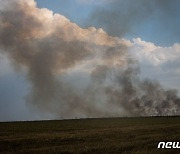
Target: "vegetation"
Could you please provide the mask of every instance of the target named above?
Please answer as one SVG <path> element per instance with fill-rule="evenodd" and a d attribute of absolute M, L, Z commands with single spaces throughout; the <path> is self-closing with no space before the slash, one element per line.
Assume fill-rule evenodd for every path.
<path fill-rule="evenodd" d="M 180 154 L 180 149 L 157 149 L 158 141 L 180 141 L 180 117 L 148 117 L 144 118 L 114 118 L 92 119 L 85 119 L 46 121 L 22 122 L 0 122 L 0 153 L 45 153 L 101 153 L 105 154 L 105 153 L 144 154 L 161 153 L 165 154 L 172 153 L 174 154 L 179 152 Z"/>

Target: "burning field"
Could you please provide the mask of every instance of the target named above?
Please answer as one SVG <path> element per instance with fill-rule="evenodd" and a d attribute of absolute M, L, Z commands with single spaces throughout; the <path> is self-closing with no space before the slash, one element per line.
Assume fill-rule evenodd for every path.
<path fill-rule="evenodd" d="M 104 0 L 97 2 L 93 0 L 74 0 L 69 4 L 69 0 L 61 1 L 61 5 L 73 15 L 73 11 L 69 9 L 66 5 L 73 5 L 78 8 L 83 7 L 87 9 L 89 4 L 93 8 L 84 22 L 77 23 L 81 18 L 76 21 L 65 15 L 39 6 L 46 1 L 36 0 L 0 0 L 0 121 L 22 121 L 50 119 L 49 121 L 9 122 L 0 122 L 0 153 L 104 153 L 177 153 L 179 149 L 158 149 L 158 142 L 164 142 L 179 143 L 180 133 L 180 77 L 180 29 L 180 12 L 178 0 L 136 0 L 136 4 L 129 0 Z M 140 29 L 138 35 L 142 35 L 135 38 L 132 32 Z M 82 17 L 88 10 L 79 9 Z"/>
<path fill-rule="evenodd" d="M 62 0 L 59 6 L 54 5 L 54 9 L 40 7 L 40 4 L 58 3 L 60 1 L 22 0 L 0 0 L 0 121 L 17 121 L 48 120 L 59 119 L 55 121 L 11 122 L 0 122 L 0 153 L 104 153 L 176 153 L 178 149 L 156 149 L 159 142 L 179 142 L 180 134 L 180 44 L 180 15 L 180 0 L 132 0 L 108 0 L 97 1 L 93 0 Z M 56 7 L 63 8 L 67 14 L 56 11 Z M 87 15 L 84 23 L 79 21 Z M 72 11 L 68 6 L 73 6 Z M 73 12 L 75 8 L 79 10 Z"/>

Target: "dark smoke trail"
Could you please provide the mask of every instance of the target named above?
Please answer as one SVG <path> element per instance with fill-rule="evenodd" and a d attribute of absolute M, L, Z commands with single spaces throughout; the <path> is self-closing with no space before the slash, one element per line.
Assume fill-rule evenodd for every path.
<path fill-rule="evenodd" d="M 23 67 L 27 70 L 27 79 L 32 83 L 32 89 L 27 101 L 42 111 L 49 112 L 58 117 L 72 118 L 73 117 L 91 117 L 114 116 L 136 116 L 159 115 L 179 115 L 180 100 L 177 96 L 176 91 L 172 90 L 165 90 L 157 83 L 149 80 L 141 81 L 139 77 L 139 69 L 137 61 L 128 53 L 128 49 L 131 44 L 129 41 L 109 36 L 101 29 L 90 28 L 86 29 L 82 29 L 61 15 L 55 14 L 46 9 L 38 9 L 33 0 L 11 0 L 7 1 L 0 1 L 1 5 L 0 10 L 0 51 L 8 56 L 16 66 Z M 89 69 L 87 74 L 90 81 L 81 91 L 77 87 L 63 79 L 67 74 L 80 65 L 84 65 Z"/>

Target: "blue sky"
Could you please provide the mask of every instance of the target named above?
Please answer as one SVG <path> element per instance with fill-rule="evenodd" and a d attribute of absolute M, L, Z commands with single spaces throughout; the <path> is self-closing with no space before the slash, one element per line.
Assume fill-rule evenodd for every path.
<path fill-rule="evenodd" d="M 95 5 L 91 4 L 93 3 L 87 5 L 85 4 L 79 3 L 75 0 L 42 0 L 37 0 L 37 6 L 41 8 L 47 8 L 55 13 L 59 13 L 65 16 L 73 22 L 74 22 L 82 26 L 84 25 L 84 20 L 87 19 L 88 16 L 95 6 Z"/>

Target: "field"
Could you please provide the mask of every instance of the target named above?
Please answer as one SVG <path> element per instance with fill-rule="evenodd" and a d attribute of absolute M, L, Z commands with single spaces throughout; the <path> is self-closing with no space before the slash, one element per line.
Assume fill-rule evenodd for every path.
<path fill-rule="evenodd" d="M 180 117 L 149 117 L 144 118 L 113 118 L 91 119 L 85 119 L 44 121 L 24 122 L 0 122 L 0 153 L 30 153 L 28 154 L 37 153 L 103 153 L 101 154 L 110 153 L 126 153 L 139 154 L 170 153 L 174 154 L 176 153 L 180 153 L 180 149 L 157 149 L 157 145 L 159 141 L 180 141 Z"/>

